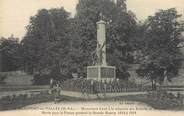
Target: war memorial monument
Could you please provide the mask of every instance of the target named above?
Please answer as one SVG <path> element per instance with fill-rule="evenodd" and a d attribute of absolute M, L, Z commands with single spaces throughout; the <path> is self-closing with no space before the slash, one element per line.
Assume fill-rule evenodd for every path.
<path fill-rule="evenodd" d="M 97 22 L 97 46 L 96 50 L 95 54 L 96 52 L 96 57 L 97 57 L 95 61 L 94 66 L 88 66 L 87 69 L 87 79 L 93 79 L 99 81 L 103 80 L 102 81 L 106 80 L 108 81 L 112 80 L 116 78 L 116 67 L 114 66 L 108 66 L 108 64 L 106 60 L 106 22 L 101 19 L 101 20 Z"/>

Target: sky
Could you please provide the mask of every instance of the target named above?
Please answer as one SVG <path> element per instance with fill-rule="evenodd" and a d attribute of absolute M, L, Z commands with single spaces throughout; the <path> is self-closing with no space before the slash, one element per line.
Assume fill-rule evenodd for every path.
<path fill-rule="evenodd" d="M 20 38 L 20 39 L 25 35 L 26 31 L 25 27 L 29 24 L 29 20 L 30 16 L 34 16 L 37 12 L 39 9 L 46 8 L 46 9 L 63 7 L 73 15 L 75 14 L 75 8 L 78 1 L 79 0 L 0 0 L 0 37 L 8 37 L 12 34 L 16 37 Z M 153 15 L 154 13 L 160 9 L 167 9 L 173 7 L 177 8 L 177 9 L 179 13 L 184 15 L 184 0 L 127 0 L 127 4 L 128 10 L 129 10 L 133 11 L 136 15 L 138 20 L 145 20 L 147 16 Z"/>

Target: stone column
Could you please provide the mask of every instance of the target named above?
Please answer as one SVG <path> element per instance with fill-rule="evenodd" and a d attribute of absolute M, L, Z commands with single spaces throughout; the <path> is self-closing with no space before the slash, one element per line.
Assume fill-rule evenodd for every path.
<path fill-rule="evenodd" d="M 102 20 L 101 20 L 97 22 L 97 51 L 98 51 L 97 55 L 99 60 L 101 61 L 99 65 L 98 63 L 98 65 L 106 66 L 107 65 L 106 58 L 106 22 L 105 22 Z"/>

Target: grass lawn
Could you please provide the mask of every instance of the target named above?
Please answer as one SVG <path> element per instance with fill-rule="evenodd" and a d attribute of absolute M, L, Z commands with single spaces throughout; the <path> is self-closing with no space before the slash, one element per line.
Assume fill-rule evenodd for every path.
<path fill-rule="evenodd" d="M 32 98 L 26 99 L 23 97 L 19 97 L 15 98 L 12 100 L 6 99 L 8 98 L 2 99 L 0 101 L 0 111 L 7 110 L 12 110 L 19 109 L 25 106 L 35 104 L 47 102 L 51 102 L 53 101 L 54 103 L 55 95 L 51 94 L 39 94 L 37 95 Z M 80 98 L 76 98 L 65 96 L 60 96 L 60 98 L 59 99 L 63 101 L 77 101 L 81 100 Z"/>
<path fill-rule="evenodd" d="M 177 111 L 175 110 L 180 111 L 178 110 L 184 111 L 184 105 L 179 104 L 176 100 L 164 99 L 159 99 L 161 100 L 150 98 L 151 97 L 147 97 L 147 95 L 135 95 L 133 96 L 127 96 L 117 97 L 113 99 L 116 100 L 121 100 L 134 101 L 141 102 L 147 104 L 155 109 L 162 110 L 173 110 Z"/>

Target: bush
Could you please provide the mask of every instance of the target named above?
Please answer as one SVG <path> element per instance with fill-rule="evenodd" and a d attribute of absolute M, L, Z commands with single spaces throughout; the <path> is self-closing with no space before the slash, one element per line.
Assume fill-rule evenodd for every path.
<path fill-rule="evenodd" d="M 0 73 L 0 82 L 2 82 L 7 78 L 7 74 Z"/>
<path fill-rule="evenodd" d="M 38 75 L 34 75 L 33 84 L 36 85 L 48 85 L 50 81 L 50 78 L 52 78 L 48 75 L 44 75 L 36 74 Z"/>
<path fill-rule="evenodd" d="M 46 85 L 50 84 L 50 79 L 52 78 L 57 81 L 63 81 L 71 77 L 67 76 L 69 77 L 67 77 L 63 75 L 59 74 L 36 74 L 35 76 L 34 74 L 33 83 L 35 85 Z"/>

